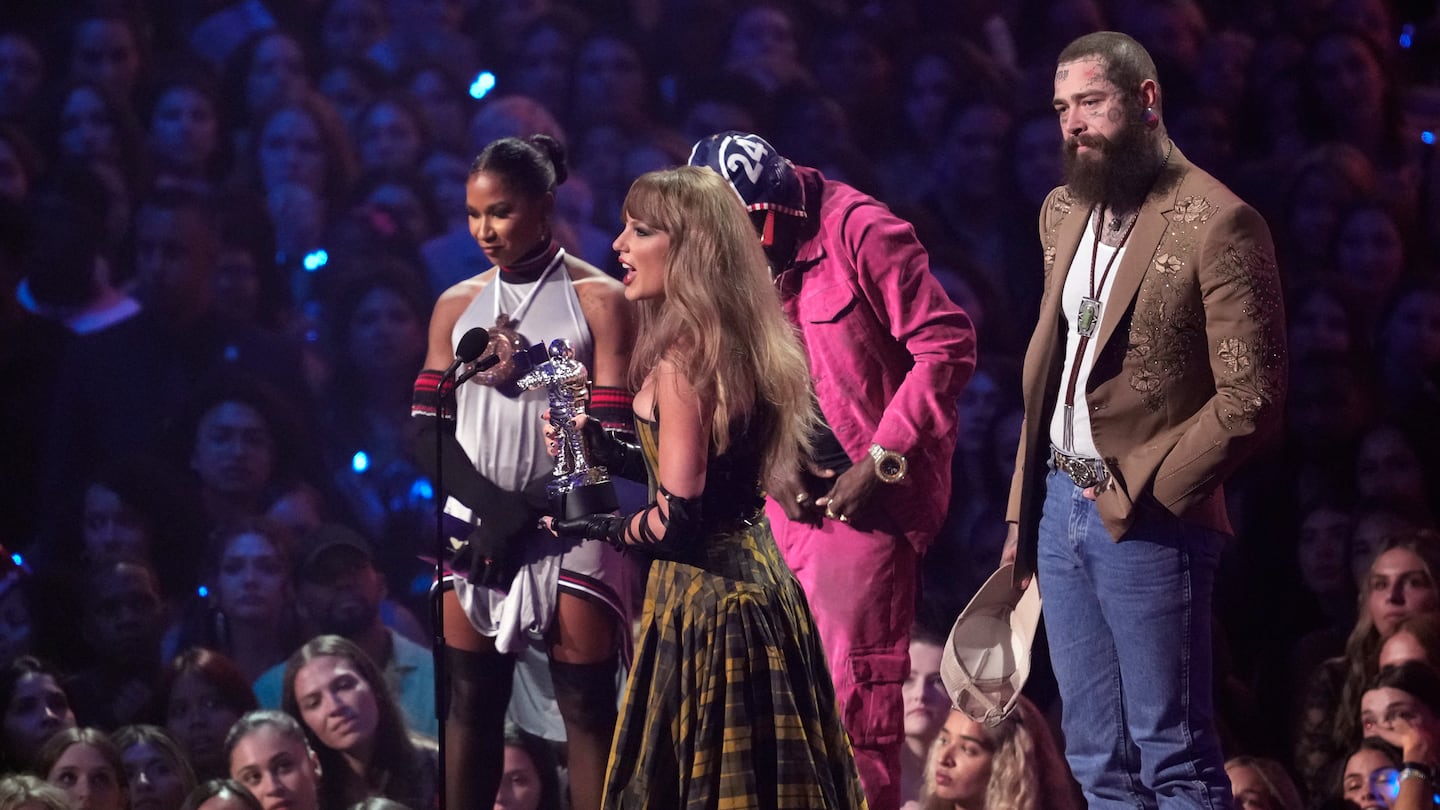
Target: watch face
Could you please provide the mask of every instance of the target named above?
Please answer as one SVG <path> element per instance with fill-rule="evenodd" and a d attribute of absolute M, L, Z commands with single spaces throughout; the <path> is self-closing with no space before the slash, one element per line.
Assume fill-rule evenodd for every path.
<path fill-rule="evenodd" d="M 896 452 L 887 450 L 877 444 L 872 444 L 869 452 L 875 463 L 876 474 L 883 483 L 894 483 L 904 478 L 907 470 L 907 465 L 904 456 Z"/>

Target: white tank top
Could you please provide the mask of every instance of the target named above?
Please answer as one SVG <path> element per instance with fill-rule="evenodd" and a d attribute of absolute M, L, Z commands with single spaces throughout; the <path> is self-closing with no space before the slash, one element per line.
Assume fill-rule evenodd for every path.
<path fill-rule="evenodd" d="M 543 388 L 515 393 L 513 383 L 497 386 L 482 385 L 472 378 L 457 390 L 457 419 L 456 438 L 478 471 L 497 486 L 517 492 L 534 480 L 550 475 L 553 465 L 543 441 L 541 414 L 548 406 L 548 394 Z M 562 250 L 546 273 L 533 283 L 511 284 L 496 278 L 475 297 L 457 321 L 452 331 L 452 345 L 458 347 L 460 338 L 473 327 L 489 328 L 495 325 L 498 313 L 509 315 L 526 346 L 562 338 L 569 340 L 577 357 L 593 375 L 593 340 L 571 280 Z M 451 497 L 445 510 L 469 522 L 470 511 Z"/>

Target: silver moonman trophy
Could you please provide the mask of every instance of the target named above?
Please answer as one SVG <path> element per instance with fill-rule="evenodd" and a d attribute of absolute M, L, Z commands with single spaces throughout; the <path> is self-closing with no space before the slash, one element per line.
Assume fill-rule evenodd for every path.
<path fill-rule="evenodd" d="M 546 386 L 549 402 L 549 417 L 558 445 L 553 473 L 554 479 L 546 486 L 557 518 L 574 518 L 588 514 L 614 512 L 619 506 L 607 468 L 591 464 L 581 433 L 572 422 L 575 416 L 585 415 L 588 396 L 587 368 L 574 357 L 574 350 L 566 339 L 559 338 L 550 342 L 548 349 L 549 359 L 534 366 L 517 381 L 517 387 L 524 391 Z"/>

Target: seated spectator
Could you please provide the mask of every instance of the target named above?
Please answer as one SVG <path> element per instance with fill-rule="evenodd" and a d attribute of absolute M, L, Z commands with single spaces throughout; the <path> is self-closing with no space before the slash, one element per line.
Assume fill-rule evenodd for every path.
<path fill-rule="evenodd" d="M 200 490 L 200 497 L 211 523 L 216 526 L 261 514 L 267 504 L 283 490 L 304 451 L 297 444 L 301 439 L 282 399 L 257 381 L 232 377 L 198 393 L 183 423 L 189 443 L 189 464 Z"/>
<path fill-rule="evenodd" d="M 409 729 L 434 737 L 439 727 L 435 712 L 434 664 L 432 651 L 412 641 L 383 623 L 381 609 L 386 590 L 383 577 L 375 567 L 373 553 L 368 540 L 341 524 L 327 524 L 305 538 L 297 558 L 294 576 L 300 616 L 305 633 L 340 635 L 358 645 L 384 672 L 384 679 L 396 695 Z M 253 685 L 262 707 L 280 707 L 282 698 L 285 668 L 282 663 L 265 672 Z"/>
<path fill-rule="evenodd" d="M 923 810 L 997 810 L 1002 807 L 1018 810 L 1071 810 L 1079 807 L 1079 791 L 1042 715 L 1028 699 L 1021 697 L 1011 715 L 990 729 L 953 708 L 932 747 L 925 774 L 925 783 L 919 807 Z"/>
<path fill-rule="evenodd" d="M 1349 548 L 1351 568 L 1358 588 L 1364 588 L 1371 561 L 1392 538 L 1420 531 L 1421 526 L 1411 518 L 1384 507 L 1368 506 L 1357 514 Z"/>
<path fill-rule="evenodd" d="M 220 121 L 221 102 L 217 83 L 202 66 L 187 63 L 183 69 L 173 70 L 152 84 L 149 90 L 145 117 L 147 128 L 145 143 L 154 174 L 151 182 L 156 188 L 175 187 L 203 193 L 213 192 L 224 172 L 227 153 Z"/>
<path fill-rule="evenodd" d="M 335 212 L 334 206 L 345 200 L 357 171 L 353 150 L 340 119 L 327 100 L 316 92 L 306 91 L 294 98 L 265 109 L 256 122 L 254 139 L 244 157 L 241 174 L 247 178 L 246 190 L 264 196 L 276 236 L 277 249 L 285 254 L 289 268 L 299 273 L 299 260 L 309 251 L 321 246 L 318 241 Z"/>
<path fill-rule="evenodd" d="M 909 648 L 910 672 L 902 688 L 905 738 L 901 753 L 901 781 L 900 796 L 902 802 L 918 799 L 923 784 L 924 772 L 930 748 L 945 721 L 950 709 L 950 701 L 940 677 L 940 663 L 944 640 L 924 626 L 917 625 L 911 629 Z"/>
<path fill-rule="evenodd" d="M 1394 424 L 1380 423 L 1373 426 L 1361 436 L 1355 460 L 1354 488 L 1362 503 L 1383 508 L 1404 516 L 1422 526 L 1432 526 L 1435 516 L 1432 498 L 1434 494 L 1431 478 L 1436 474 L 1427 464 L 1426 453 L 1408 430 Z"/>
<path fill-rule="evenodd" d="M 318 5 L 320 56 L 327 61 L 369 58 L 389 35 L 391 21 L 381 0 L 329 0 Z"/>
<path fill-rule="evenodd" d="M 323 453 L 332 484 L 365 534 L 376 539 L 379 566 L 386 574 L 391 591 L 405 598 L 411 583 L 424 571 L 416 553 L 429 550 L 434 526 L 433 500 L 416 496 L 417 482 L 426 478 L 412 455 L 410 404 L 415 376 L 424 363 L 430 299 L 418 280 L 379 267 L 355 276 L 330 299 L 331 363 L 330 383 L 323 399 Z"/>
<path fill-rule="evenodd" d="M 407 94 L 385 94 L 375 100 L 359 113 L 353 129 L 361 171 L 398 171 L 411 172 L 417 169 L 421 159 L 430 150 L 431 138 L 424 114 Z"/>
<path fill-rule="evenodd" d="M 1404 662 L 1381 671 L 1362 695 L 1359 721 L 1365 736 L 1376 736 L 1399 748 L 1403 748 L 1406 734 L 1414 727 L 1433 739 L 1440 734 L 1440 675 L 1427 665 L 1419 662 Z"/>
<path fill-rule="evenodd" d="M 89 570 L 82 595 L 82 633 L 93 660 L 67 684 L 77 716 L 82 724 L 108 729 L 135 722 L 152 722 L 158 718 L 152 706 L 162 665 L 161 644 L 167 621 L 157 575 L 146 563 L 116 562 Z"/>
<path fill-rule="evenodd" d="M 465 139 L 466 117 L 470 100 L 468 87 L 475 74 L 465 65 L 456 63 L 447 51 L 437 49 L 408 63 L 399 76 L 399 84 L 415 102 L 421 113 L 433 147 L 448 150 L 462 147 Z M 464 44 L 473 46 L 473 42 L 457 33 L 456 38 Z"/>
<path fill-rule="evenodd" d="M 1365 738 L 1345 759 L 1341 769 L 1340 798 L 1350 806 L 1362 810 L 1383 810 L 1385 805 L 1381 797 L 1377 795 L 1372 777 L 1377 771 L 1396 767 L 1400 761 L 1401 752 L 1389 743 L 1377 737 Z M 1329 796 L 1334 794 L 1333 788 L 1324 795 Z"/>
<path fill-rule="evenodd" d="M 225 99 L 232 113 L 233 122 L 240 130 L 236 135 L 237 142 L 255 142 L 261 138 L 258 121 L 265 111 L 272 110 L 303 96 L 312 90 L 313 83 L 304 48 L 295 36 L 272 25 L 264 25 L 231 50 L 223 67 L 223 83 L 221 97 Z"/>
<path fill-rule="evenodd" d="M 59 675 L 32 656 L 22 656 L 0 670 L 0 718 L 0 773 L 34 769 L 35 756 L 46 741 L 63 730 L 75 727 L 76 723 L 69 698 L 61 685 Z"/>
<path fill-rule="evenodd" d="M 437 796 L 438 751 L 433 742 L 413 739 L 406 728 L 405 720 L 380 670 L 357 645 L 339 636 L 325 635 L 312 639 L 287 660 L 281 706 L 300 721 L 321 765 L 320 800 L 327 807 L 347 806 L 372 796 L 384 796 L 416 809 L 434 806 Z"/>
<path fill-rule="evenodd" d="M 1360 697 L 1376 673 L 1378 648 L 1402 620 L 1419 613 L 1433 613 L 1440 609 L 1440 593 L 1436 589 L 1436 574 L 1440 572 L 1440 537 L 1428 532 L 1410 532 L 1388 538 L 1377 553 L 1361 586 L 1356 624 L 1347 641 L 1345 655 L 1325 661 L 1314 672 L 1302 698 L 1300 731 L 1296 743 L 1296 769 L 1309 796 L 1324 796 L 1335 781 L 1343 752 L 1351 749 L 1360 739 Z"/>
<path fill-rule="evenodd" d="M 1330 269 L 1329 243 L 1315 234 L 1335 234 L 1343 211 L 1362 200 L 1373 197 L 1378 189 L 1375 167 L 1362 151 L 1350 145 L 1332 142 L 1318 145 L 1295 161 L 1287 164 L 1290 169 L 1283 191 L 1280 215 L 1277 219 L 1275 238 L 1281 266 L 1286 267 L 1288 282 L 1307 282 L 1326 275 Z"/>
<path fill-rule="evenodd" d="M 1293 781 L 1280 763 L 1268 758 L 1242 756 L 1233 758 L 1225 763 L 1225 769 L 1230 779 L 1236 810 L 1303 810 L 1304 806 L 1300 794 Z"/>
<path fill-rule="evenodd" d="M 61 198 L 59 194 L 49 194 L 35 202 L 28 248 L 23 256 L 22 271 L 26 274 L 14 292 L 20 304 L 31 312 L 59 323 L 77 335 L 99 332 L 131 317 L 140 311 L 140 303 L 120 289 L 118 276 L 107 252 L 102 215 L 93 205 L 77 205 Z M 89 168 L 75 168 L 73 172 L 92 174 L 92 182 L 100 182 Z"/>
<path fill-rule="evenodd" d="M 294 557 L 294 543 L 291 533 L 278 523 L 265 518 L 241 518 L 221 527 L 216 537 L 218 546 L 206 577 L 208 592 L 197 601 L 182 641 L 184 646 L 202 646 L 222 653 L 239 668 L 247 683 L 284 661 L 303 637 L 298 630 L 291 574 Z"/>
<path fill-rule="evenodd" d="M 346 133 L 353 139 L 360 113 L 389 85 L 389 79 L 385 72 L 374 63 L 366 59 L 345 59 L 328 63 L 319 76 L 315 89 L 329 102 Z"/>
<path fill-rule="evenodd" d="M 111 736 L 120 753 L 129 787 L 129 805 L 132 810 L 180 810 L 186 798 L 195 787 L 195 777 L 186 755 L 177 742 L 161 728 L 144 724 L 123 726 Z"/>
<path fill-rule="evenodd" d="M 0 810 L 75 810 L 68 796 L 58 788 L 33 775 L 16 773 L 0 778 Z"/>
<path fill-rule="evenodd" d="M 1362 30 L 1341 26 L 1320 31 L 1308 41 L 1300 75 L 1300 107 L 1302 126 L 1315 142 L 1339 142 L 1354 147 L 1374 164 L 1380 175 L 1379 190 L 1392 202 L 1414 195 L 1418 173 L 1416 153 L 1404 148 L 1405 130 L 1400 103 L 1399 84 L 1380 44 L 1371 41 Z M 1343 88 L 1321 78 L 1343 70 L 1346 78 Z"/>
<path fill-rule="evenodd" d="M 1287 349 L 1292 359 L 1331 356 L 1345 357 L 1368 351 L 1369 345 L 1364 328 L 1351 300 L 1332 278 L 1326 277 L 1295 285 L 1287 291 Z"/>
<path fill-rule="evenodd" d="M 235 780 L 227 778 L 218 778 L 209 780 L 197 786 L 187 797 L 181 810 L 264 810 L 260 802 Z"/>
<path fill-rule="evenodd" d="M 144 70 L 143 34 L 141 18 L 101 6 L 92 6 L 84 9 L 68 20 L 69 74 L 72 78 L 94 82 L 116 98 L 128 101 Z"/>
<path fill-rule="evenodd" d="M 305 536 L 327 522 L 331 511 L 325 494 L 317 486 L 305 481 L 296 481 L 290 487 L 271 503 L 264 516 L 282 525 L 296 537 Z"/>
<path fill-rule="evenodd" d="M 276 263 L 276 237 L 263 200 L 249 195 L 230 193 L 226 199 L 226 207 L 219 217 L 219 248 L 212 284 L 215 313 L 217 317 L 274 335 L 301 334 L 298 330 L 291 329 L 291 279 L 286 276 L 286 270 Z"/>
<path fill-rule="evenodd" d="M 47 162 L 50 166 L 84 165 L 96 171 L 103 180 L 107 191 L 124 204 L 112 209 L 119 217 L 109 234 L 124 233 L 131 202 L 138 194 L 143 162 L 141 129 L 128 103 L 94 82 L 82 79 L 69 81 L 59 86 L 40 108 L 36 142 L 43 149 L 48 149 Z"/>
<path fill-rule="evenodd" d="M 212 779 L 229 773 L 224 741 L 230 728 L 242 715 L 259 707 L 249 682 L 232 661 L 220 653 L 204 648 L 192 647 L 178 654 L 165 669 L 161 683 L 159 700 L 164 712 L 164 726 L 184 750 L 198 779 Z"/>
<path fill-rule="evenodd" d="M 12 29 L 0 32 L 0 60 L 10 64 L 7 81 L 0 83 L 0 120 L 25 121 L 33 112 L 33 103 L 46 78 L 45 59 L 38 40 L 34 34 Z"/>
<path fill-rule="evenodd" d="M 283 712 L 271 710 L 258 710 L 246 714 L 234 725 L 227 736 L 226 749 L 231 777 L 267 808 L 284 807 L 288 810 L 319 810 L 318 789 L 320 778 L 318 758 L 309 746 L 304 732 L 296 720 Z"/>
<path fill-rule="evenodd" d="M 1382 671 L 1404 662 L 1413 661 L 1423 663 L 1440 673 L 1440 613 L 1420 613 L 1411 616 L 1398 623 L 1395 630 L 1380 648 L 1377 661 L 1378 668 Z"/>
<path fill-rule="evenodd" d="M 52 411 L 42 490 L 50 519 L 62 519 L 71 484 L 102 462 L 153 450 L 175 426 L 177 412 L 215 379 L 258 377 L 288 397 L 286 412 L 305 414 L 298 398 L 304 387 L 294 346 L 263 331 L 216 316 L 213 301 L 220 228 L 208 200 L 169 189 L 158 193 L 139 208 L 134 236 L 136 274 L 144 309 L 137 315 L 98 333 L 78 337 L 71 345 L 51 395 Z M 173 436 L 179 463 L 187 463 L 200 413 L 185 420 L 191 434 Z M 124 370 L 124 385 L 95 385 L 95 368 Z"/>
<path fill-rule="evenodd" d="M 726 47 L 722 63 L 724 70 L 740 75 L 756 83 L 765 95 L 773 95 L 785 87 L 800 84 L 809 85 L 812 80 L 801 58 L 800 38 L 797 23 L 790 10 L 777 3 L 765 2 L 750 2 L 743 5 L 731 20 L 725 39 Z M 708 135 L 712 130 L 701 134 Z"/>
<path fill-rule="evenodd" d="M 1331 257 L 1328 263 L 1367 333 L 1373 333 L 1379 324 L 1382 307 L 1393 297 L 1403 277 L 1413 269 L 1401 225 L 1389 208 L 1378 200 L 1366 199 L 1343 210 L 1338 218 L 1330 249 Z"/>
<path fill-rule="evenodd" d="M 75 571 L 122 562 L 137 562 L 155 571 L 167 609 L 177 617 L 197 586 L 197 567 L 205 557 L 196 540 L 204 535 L 205 520 L 194 490 L 183 471 L 163 460 L 142 455 L 105 461 L 77 480 L 74 492 L 79 503 L 67 509 L 67 521 L 57 529 L 59 533 L 36 550 L 36 567 L 43 575 L 63 579 L 73 578 Z"/>
<path fill-rule="evenodd" d="M 67 795 L 75 808 L 83 810 L 128 810 L 128 780 L 118 749 L 108 736 L 100 730 L 86 727 L 66 729 L 48 740 L 37 755 L 35 771 Z"/>
<path fill-rule="evenodd" d="M 549 743 L 509 723 L 504 732 L 503 771 L 494 806 L 506 810 L 560 810 L 564 806 L 555 757 Z"/>
<path fill-rule="evenodd" d="M 1350 511 L 1331 502 L 1320 502 L 1306 512 L 1300 523 L 1296 552 L 1303 585 L 1314 600 L 1320 627 L 1326 630 L 1343 622 L 1345 626 L 1353 625 L 1356 588 L 1346 549 L 1354 529 L 1354 517 Z"/>

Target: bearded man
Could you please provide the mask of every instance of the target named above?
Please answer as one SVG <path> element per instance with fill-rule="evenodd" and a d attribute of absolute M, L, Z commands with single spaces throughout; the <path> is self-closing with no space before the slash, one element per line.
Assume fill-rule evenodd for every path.
<path fill-rule="evenodd" d="M 1066 756 L 1091 808 L 1230 807 L 1231 797 L 1213 717 L 1210 619 L 1214 576 L 1223 543 L 1231 531 L 1221 484 L 1279 424 L 1286 381 L 1283 308 L 1271 237 L 1261 216 L 1208 173 L 1190 163 L 1168 138 L 1161 119 L 1161 91 L 1154 63 L 1141 45 L 1123 33 L 1097 32 L 1071 42 L 1058 58 L 1053 100 L 1064 138 L 1066 185 L 1050 192 L 1039 217 L 1045 275 L 1042 305 L 1024 364 L 1025 419 L 1007 516 L 1012 528 L 1004 559 L 1016 561 L 1020 577 L 1039 577 L 1051 657 L 1062 700 Z"/>

